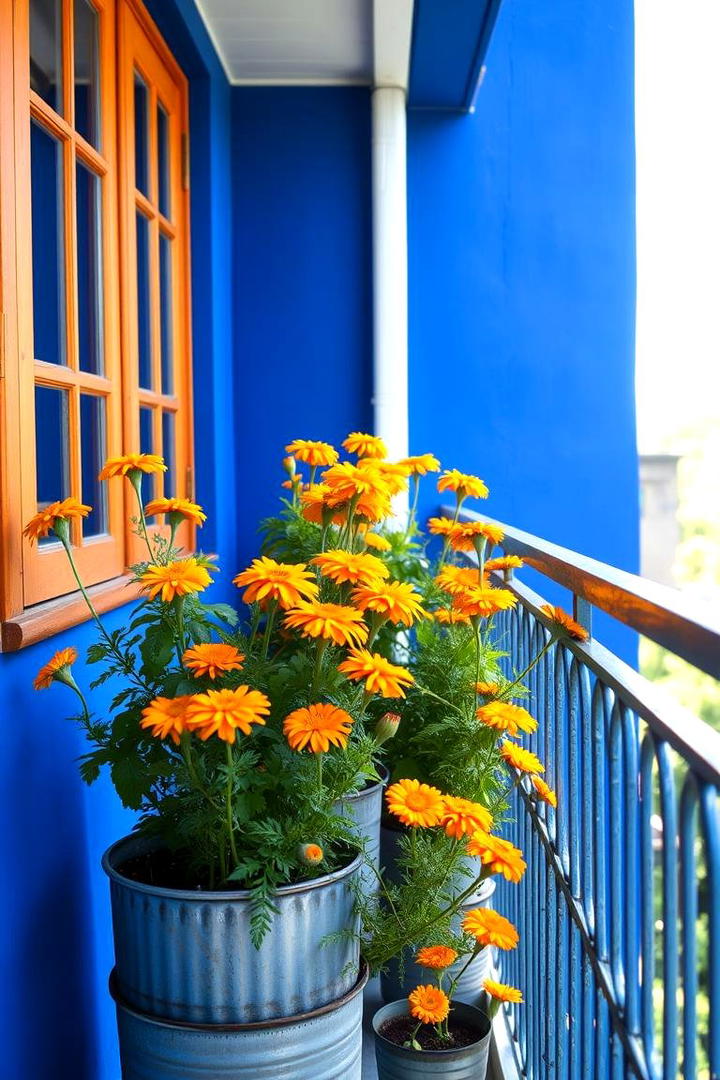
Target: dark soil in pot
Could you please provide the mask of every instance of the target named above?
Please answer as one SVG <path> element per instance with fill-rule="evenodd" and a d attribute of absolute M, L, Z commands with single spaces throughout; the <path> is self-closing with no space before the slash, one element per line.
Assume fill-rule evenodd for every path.
<path fill-rule="evenodd" d="M 434 1051 L 446 1051 L 458 1049 L 468 1046 L 478 1041 L 478 1031 L 461 1023 L 455 1023 L 450 1019 L 449 1027 L 452 1043 L 440 1038 L 432 1025 L 422 1025 L 414 1037 L 423 1050 Z M 417 1023 L 415 1019 L 409 1016 L 395 1016 L 384 1022 L 378 1032 L 386 1039 L 399 1046 L 403 1046 L 412 1039 Z"/>

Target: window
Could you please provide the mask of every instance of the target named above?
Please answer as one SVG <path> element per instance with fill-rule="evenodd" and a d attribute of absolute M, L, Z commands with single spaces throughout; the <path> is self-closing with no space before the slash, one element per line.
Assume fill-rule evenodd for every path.
<path fill-rule="evenodd" d="M 22 525 L 42 506 L 71 494 L 94 507 L 84 522 L 73 522 L 72 540 L 83 581 L 96 588 L 101 607 L 126 598 L 124 568 L 141 555 L 126 522 L 135 511 L 126 486 L 115 480 L 101 486 L 96 478 L 105 458 L 133 448 L 163 454 L 169 467 L 166 476 L 147 478 L 146 498 L 170 493 L 191 496 L 191 424 L 188 197 L 186 169 L 187 84 L 148 15 L 136 0 L 19 0 L 0 12 L 2 54 L 13 58 L 0 69 L 0 261 L 2 456 L 2 589 L 3 648 L 13 648 L 70 624 L 77 616 L 76 586 L 59 543 L 51 538 L 33 548 L 21 538 Z M 188 527 L 178 540 L 189 547 L 193 539 Z"/>

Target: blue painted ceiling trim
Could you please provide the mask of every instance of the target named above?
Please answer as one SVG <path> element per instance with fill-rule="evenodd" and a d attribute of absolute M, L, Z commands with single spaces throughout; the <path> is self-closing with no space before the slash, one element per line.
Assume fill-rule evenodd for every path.
<path fill-rule="evenodd" d="M 408 100 L 411 108 L 459 111 L 465 112 L 472 109 L 501 0 L 415 0 L 412 48 Z"/>

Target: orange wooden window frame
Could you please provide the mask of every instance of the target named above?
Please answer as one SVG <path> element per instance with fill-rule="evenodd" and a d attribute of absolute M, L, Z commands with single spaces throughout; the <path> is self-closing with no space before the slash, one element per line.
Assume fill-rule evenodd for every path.
<path fill-rule="evenodd" d="M 175 489 L 164 493 L 192 497 L 192 425 L 189 281 L 189 195 L 185 165 L 188 117 L 188 84 L 140 0 L 90 0 L 99 17 L 100 151 L 88 143 L 72 126 L 74 105 L 72 0 L 62 2 L 63 108 L 61 117 L 29 88 L 29 1 L 0 0 L 0 45 L 5 59 L 0 68 L 0 506 L 3 514 L 0 547 L 0 612 L 3 650 L 16 649 L 86 618 L 62 551 L 55 544 L 33 549 L 22 538 L 22 527 L 36 509 L 34 386 L 39 383 L 69 390 L 69 456 L 70 494 L 80 497 L 79 391 L 106 397 L 106 452 L 111 456 L 139 446 L 139 405 L 151 405 L 155 412 L 154 451 L 162 452 L 161 411 L 175 415 Z M 29 142 L 31 116 L 60 141 L 64 171 L 65 298 L 67 367 L 33 360 L 30 174 Z M 75 163 L 77 158 L 102 178 L 104 372 L 102 376 L 77 370 L 77 275 L 75 245 Z M 150 305 L 154 370 L 159 371 L 160 330 L 158 248 L 160 230 L 170 239 L 172 254 L 171 290 L 174 394 L 148 393 L 138 387 L 136 252 L 134 246 L 135 207 L 139 205 L 152 221 Z M 83 541 L 80 523 L 73 530 L 74 554 L 85 583 L 94 587 L 97 602 L 103 610 L 131 599 L 124 568 L 143 556 L 127 522 L 136 511 L 127 483 L 113 479 L 107 487 L 108 533 Z M 134 67 L 143 68 L 153 89 L 148 161 L 157 162 L 154 101 L 157 96 L 170 116 L 169 171 L 172 213 L 167 220 L 158 212 L 156 175 L 146 200 L 134 188 L 134 109 L 127 97 L 128 70 L 131 91 Z M 188 527 L 177 540 L 190 548 L 195 538 Z M 148 496 L 162 493 L 160 479 Z"/>

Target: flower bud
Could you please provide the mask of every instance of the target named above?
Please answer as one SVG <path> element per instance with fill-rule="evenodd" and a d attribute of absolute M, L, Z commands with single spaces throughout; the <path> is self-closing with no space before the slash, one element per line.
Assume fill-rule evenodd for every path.
<path fill-rule="evenodd" d="M 320 845 L 313 843 L 300 844 L 298 851 L 299 857 L 306 865 L 315 866 L 322 862 L 324 855 L 323 849 Z"/>
<path fill-rule="evenodd" d="M 296 472 L 296 465 L 295 458 L 291 456 L 288 456 L 283 459 L 282 463 L 284 471 L 292 478 Z"/>
<path fill-rule="evenodd" d="M 386 712 L 378 721 L 375 730 L 375 740 L 378 745 L 381 745 L 396 735 L 401 719 L 400 715 L 390 712 Z"/>

